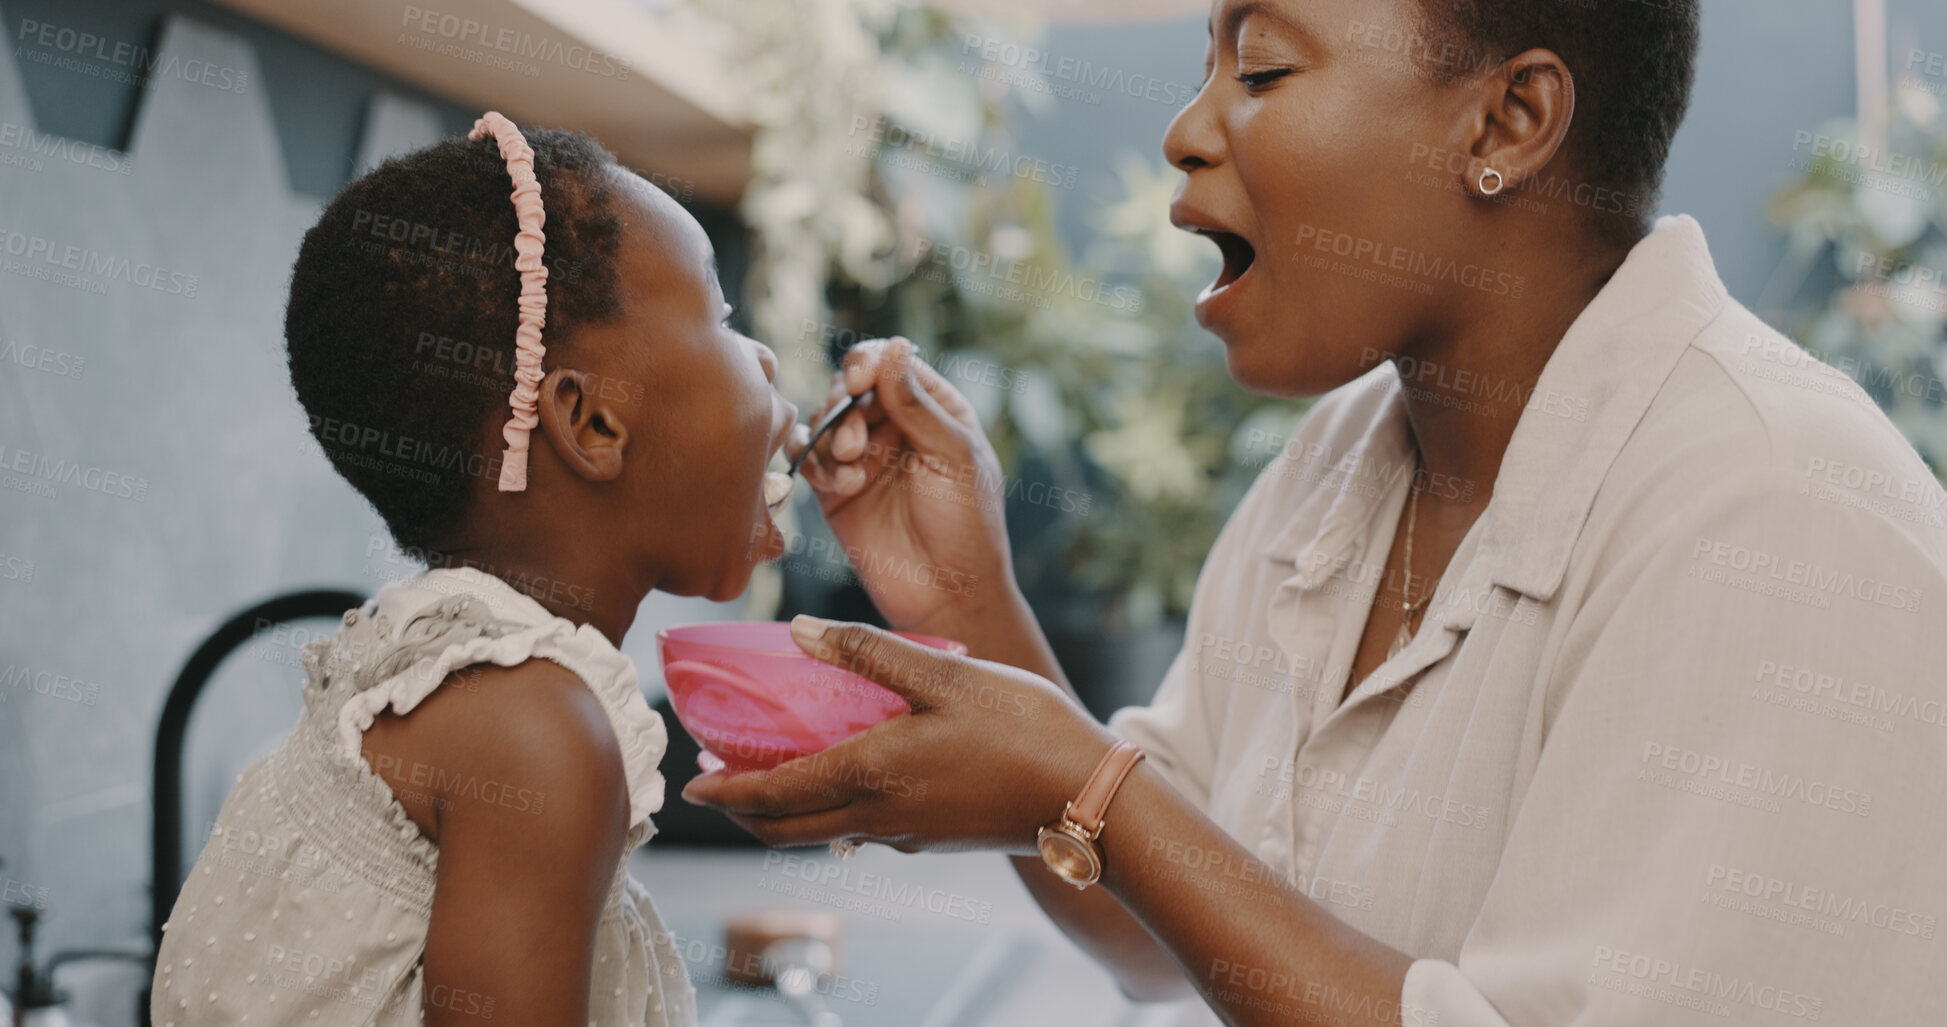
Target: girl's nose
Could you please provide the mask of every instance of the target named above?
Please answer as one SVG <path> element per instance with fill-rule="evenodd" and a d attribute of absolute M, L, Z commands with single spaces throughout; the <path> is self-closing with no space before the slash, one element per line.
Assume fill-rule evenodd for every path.
<path fill-rule="evenodd" d="M 751 339 L 752 344 L 756 349 L 760 363 L 763 369 L 767 382 L 774 382 L 778 369 L 778 362 L 775 352 L 767 345 Z"/>

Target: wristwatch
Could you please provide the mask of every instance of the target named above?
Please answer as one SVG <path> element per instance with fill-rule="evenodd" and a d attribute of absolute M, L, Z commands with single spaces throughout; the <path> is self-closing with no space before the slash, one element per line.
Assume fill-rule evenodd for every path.
<path fill-rule="evenodd" d="M 1102 872 L 1102 856 L 1096 840 L 1103 828 L 1105 812 L 1126 777 L 1146 754 L 1132 743 L 1124 740 L 1117 742 L 1102 759 L 1076 799 L 1067 803 L 1062 817 L 1040 829 L 1037 836 L 1037 847 L 1042 858 L 1052 872 L 1081 891 L 1098 881 Z"/>

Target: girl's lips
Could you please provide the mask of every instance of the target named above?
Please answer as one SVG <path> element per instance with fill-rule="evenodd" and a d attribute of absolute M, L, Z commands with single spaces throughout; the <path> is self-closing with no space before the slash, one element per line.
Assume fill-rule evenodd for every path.
<path fill-rule="evenodd" d="M 773 518 L 771 509 L 766 509 L 761 515 L 759 527 L 763 536 L 752 549 L 755 562 L 772 562 L 784 556 L 788 547 L 785 537 Z"/>
<path fill-rule="evenodd" d="M 767 509 L 774 511 L 788 499 L 794 489 L 794 480 L 792 476 L 776 471 L 765 472 L 763 483 L 763 498 Z"/>

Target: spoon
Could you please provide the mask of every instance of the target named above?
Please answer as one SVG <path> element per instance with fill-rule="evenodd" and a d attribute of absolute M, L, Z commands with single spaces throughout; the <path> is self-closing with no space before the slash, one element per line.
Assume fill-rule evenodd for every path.
<path fill-rule="evenodd" d="M 866 397 L 875 394 L 876 387 L 850 397 L 842 404 L 830 412 L 813 428 L 805 445 L 798 455 L 791 460 L 785 472 L 768 472 L 766 478 L 767 505 L 774 511 L 783 505 L 791 493 L 790 487 L 804 460 L 808 457 L 819 440 L 833 428 Z"/>

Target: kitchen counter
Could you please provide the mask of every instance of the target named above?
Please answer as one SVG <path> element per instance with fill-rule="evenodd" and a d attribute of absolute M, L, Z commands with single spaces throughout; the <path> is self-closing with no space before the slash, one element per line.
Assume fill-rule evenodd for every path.
<path fill-rule="evenodd" d="M 1151 1027 L 1169 1022 L 1176 1007 L 1138 1006 L 1123 999 L 1110 978 L 1043 916 L 1004 858 L 991 853 L 906 855 L 872 844 L 845 861 L 820 848 L 785 850 L 659 848 L 653 841 L 633 858 L 630 871 L 650 889 L 698 988 L 701 1027 L 766 1027 L 806 1023 L 806 1018 L 771 991 L 738 987 L 722 978 L 724 923 L 738 912 L 774 907 L 834 910 L 845 920 L 840 964 L 816 989 L 821 1003 L 848 1027 Z"/>

